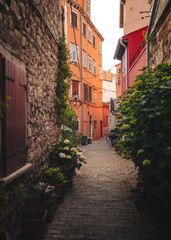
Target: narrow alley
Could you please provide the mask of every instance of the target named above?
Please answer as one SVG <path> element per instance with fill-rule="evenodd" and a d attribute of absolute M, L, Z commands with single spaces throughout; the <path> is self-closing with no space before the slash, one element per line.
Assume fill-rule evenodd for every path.
<path fill-rule="evenodd" d="M 130 200 L 130 190 L 135 184 L 135 174 L 132 162 L 122 158 L 117 154 L 114 151 L 106 141 L 104 138 L 86 146 L 81 147 L 83 154 L 86 158 L 87 164 L 82 167 L 75 177 L 75 186 L 66 194 L 64 202 L 58 205 L 55 218 L 48 226 L 48 232 L 45 237 L 45 240 L 73 240 L 80 239 L 87 240 L 89 239 L 96 240 L 167 240 L 166 236 L 160 234 L 156 227 L 151 224 L 149 219 L 138 212 L 132 200 Z"/>

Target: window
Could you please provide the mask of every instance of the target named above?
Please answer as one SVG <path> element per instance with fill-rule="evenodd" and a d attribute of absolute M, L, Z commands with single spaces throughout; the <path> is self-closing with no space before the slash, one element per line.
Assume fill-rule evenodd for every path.
<path fill-rule="evenodd" d="M 79 97 L 79 82 L 75 80 L 72 80 L 72 98 L 73 96 L 73 95 L 76 91 Z"/>
<path fill-rule="evenodd" d="M 124 76 L 126 72 L 126 60 L 125 51 L 122 58 L 122 70 Z"/>
<path fill-rule="evenodd" d="M 89 87 L 89 101 L 92 101 L 92 87 Z"/>
<path fill-rule="evenodd" d="M 79 60 L 78 55 L 78 46 L 74 44 L 72 44 L 70 45 L 71 49 L 70 47 L 71 51 L 70 49 L 71 53 L 71 61 L 79 63 L 78 62 L 78 58 Z"/>
<path fill-rule="evenodd" d="M 106 116 L 106 127 L 110 126 L 109 125 L 109 122 L 108 124 L 109 120 L 109 116 Z"/>
<path fill-rule="evenodd" d="M 85 51 L 82 52 L 82 56 L 83 60 L 82 58 L 83 63 L 83 67 L 87 68 L 87 55 Z"/>
<path fill-rule="evenodd" d="M 86 11 L 89 16 L 89 0 L 86 0 Z"/>
<path fill-rule="evenodd" d="M 99 66 L 99 77 L 102 81 L 102 68 L 103 67 Z"/>
<path fill-rule="evenodd" d="M 93 45 L 95 48 L 96 45 L 96 41 L 95 43 L 96 38 L 95 40 L 95 35 L 93 35 Z"/>
<path fill-rule="evenodd" d="M 99 52 L 102 56 L 102 43 L 99 42 Z"/>
<path fill-rule="evenodd" d="M 93 60 L 93 72 L 96 76 L 96 61 Z"/>
<path fill-rule="evenodd" d="M 91 31 L 88 27 L 88 41 L 91 42 Z"/>
<path fill-rule="evenodd" d="M 88 100 L 88 87 L 85 83 L 84 85 L 84 99 L 85 101 Z"/>
<path fill-rule="evenodd" d="M 71 12 L 71 26 L 75 28 L 78 28 L 78 17 L 77 13 L 76 13 L 72 11 Z"/>
<path fill-rule="evenodd" d="M 83 21 L 83 34 L 86 38 L 86 25 Z"/>
<path fill-rule="evenodd" d="M 102 93 L 100 93 L 100 105 L 102 105 Z"/>
<path fill-rule="evenodd" d="M 91 58 L 92 57 L 88 56 L 88 69 L 91 73 L 92 69 L 91 62 Z"/>
<path fill-rule="evenodd" d="M 75 131 L 79 131 L 80 126 L 79 121 L 78 119 L 76 122 Z"/>
<path fill-rule="evenodd" d="M 95 104 L 97 100 L 96 99 L 97 93 L 95 89 L 94 92 L 94 102 Z"/>
<path fill-rule="evenodd" d="M 98 121 L 94 120 L 94 130 L 98 129 L 97 128 L 97 122 Z"/>
<path fill-rule="evenodd" d="M 121 75 L 121 68 L 119 66 L 117 74 L 117 83 L 120 83 Z"/>
<path fill-rule="evenodd" d="M 11 61 L 5 57 L 0 54 L 0 67 L 1 71 L 0 78 L 0 83 L 2 92 L 1 101 L 8 103 L 9 112 L 7 110 L 2 122 L 0 122 L 1 126 L 0 139 L 1 137 L 0 145 L 2 156 L 0 164 L 0 176 L 4 177 L 11 174 L 25 165 L 27 160 L 26 149 L 27 151 L 26 130 L 26 72 L 17 66 Z M 12 99 L 6 99 L 6 96 L 10 96 Z M 1 85 L 2 81 L 4 84 Z"/>

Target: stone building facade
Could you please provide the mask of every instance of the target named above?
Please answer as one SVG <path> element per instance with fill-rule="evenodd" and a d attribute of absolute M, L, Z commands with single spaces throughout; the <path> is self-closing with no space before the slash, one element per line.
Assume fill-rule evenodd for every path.
<path fill-rule="evenodd" d="M 1 162 L 0 175 L 5 181 L 10 182 L 30 169 L 39 169 L 42 162 L 44 162 L 48 155 L 50 146 L 56 142 L 59 131 L 56 121 L 57 117 L 55 113 L 55 92 L 58 63 L 57 55 L 58 51 L 58 40 L 61 35 L 62 24 L 61 1 L 53 0 L 46 0 L 41 1 L 37 0 L 28 0 L 24 1 L 20 0 L 0 0 L 0 54 L 1 58 L 0 65 L 1 73 L 0 77 L 1 89 L 1 101 L 4 101 L 3 96 L 8 93 L 11 99 L 8 100 L 9 110 L 5 113 L 5 117 L 1 122 Z M 9 143 L 12 149 L 15 144 L 15 138 L 25 142 L 25 152 L 23 164 L 16 163 L 13 168 L 6 166 L 6 152 L 3 154 L 8 144 L 8 137 L 5 136 L 9 133 L 7 126 L 11 129 L 10 138 L 14 143 Z M 13 87 L 10 84 L 17 81 L 18 72 L 20 72 L 20 77 L 24 76 L 23 81 L 18 84 L 26 90 L 21 92 L 26 96 L 19 100 L 21 105 L 21 110 L 26 113 L 26 117 L 23 116 L 22 122 L 23 126 L 22 130 L 20 134 L 23 135 L 23 141 L 21 136 L 18 137 L 20 127 L 17 123 L 18 119 L 9 124 L 5 122 L 14 109 L 14 115 L 17 115 L 17 105 L 15 98 L 17 99 L 18 93 L 17 86 Z"/>
<path fill-rule="evenodd" d="M 152 12 L 148 31 L 148 35 L 152 35 L 155 37 L 154 42 L 150 42 L 149 45 L 149 66 L 153 68 L 159 64 L 164 63 L 171 63 L 171 3 L 169 0 L 165 0 L 161 1 L 155 0 L 157 1 L 152 2 Z"/>

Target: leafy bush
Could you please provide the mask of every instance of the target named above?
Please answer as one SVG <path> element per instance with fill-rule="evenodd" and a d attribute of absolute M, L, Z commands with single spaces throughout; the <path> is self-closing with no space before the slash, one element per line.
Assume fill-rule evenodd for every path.
<path fill-rule="evenodd" d="M 117 133 L 121 139 L 117 144 L 121 147 L 127 159 L 131 159 L 135 163 L 135 167 L 138 169 L 137 188 L 132 191 L 136 200 L 135 202 L 140 210 L 150 209 L 155 215 L 160 216 L 163 214 L 169 217 L 171 216 L 171 166 L 171 64 L 162 64 L 153 69 L 144 70 L 144 71 L 141 75 L 137 76 L 134 86 L 129 88 L 125 95 L 121 97 L 120 109 L 121 113 L 117 126 Z"/>
<path fill-rule="evenodd" d="M 61 183 L 66 182 L 65 178 L 60 168 L 49 168 L 48 166 L 44 166 L 42 170 L 43 170 L 43 180 L 47 183 L 53 186 Z"/>
<path fill-rule="evenodd" d="M 85 161 L 85 157 L 80 153 L 78 151 L 75 144 L 73 144 L 70 140 L 66 139 L 65 139 L 52 146 L 51 147 L 50 151 L 49 166 L 56 167 L 60 167 L 66 178 L 71 181 L 71 185 L 74 172 L 75 169 L 80 169 L 83 163 L 87 163 Z"/>

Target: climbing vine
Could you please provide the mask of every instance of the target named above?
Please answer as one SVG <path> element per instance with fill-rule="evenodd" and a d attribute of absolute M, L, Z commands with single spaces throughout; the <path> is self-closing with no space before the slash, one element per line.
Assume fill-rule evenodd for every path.
<path fill-rule="evenodd" d="M 56 106 L 58 122 L 59 125 L 64 124 L 73 129 L 74 129 L 76 124 L 77 116 L 72 106 L 68 104 L 69 100 L 70 79 L 72 75 L 68 62 L 69 54 L 65 40 L 65 37 L 61 37 L 58 43 L 59 47 L 58 54 L 58 61 L 59 59 L 58 66 L 57 80 L 56 93 Z"/>

